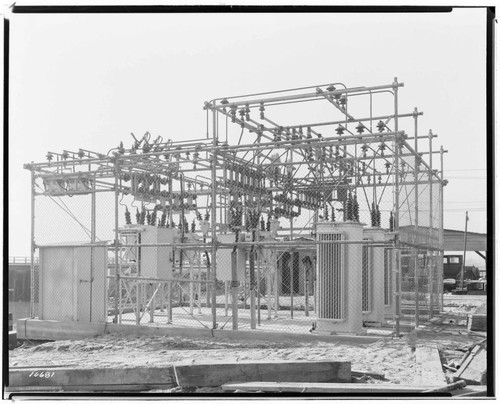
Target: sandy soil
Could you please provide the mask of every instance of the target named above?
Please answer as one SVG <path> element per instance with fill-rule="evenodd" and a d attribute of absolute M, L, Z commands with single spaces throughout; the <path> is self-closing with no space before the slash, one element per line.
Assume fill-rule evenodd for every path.
<path fill-rule="evenodd" d="M 192 364 L 221 362 L 289 360 L 337 360 L 350 361 L 354 370 L 383 374 L 387 380 L 383 381 L 377 379 L 365 378 L 364 382 L 377 383 L 386 382 L 400 384 L 412 384 L 416 378 L 415 347 L 421 344 L 425 345 L 432 344 L 438 346 L 444 364 L 458 362 L 469 346 L 484 339 L 486 334 L 466 331 L 464 320 L 469 308 L 462 305 L 475 306 L 482 304 L 483 298 L 476 302 L 459 302 L 454 308 L 459 310 L 449 311 L 436 322 L 424 324 L 417 330 L 398 339 L 385 338 L 375 343 L 364 345 L 354 343 L 299 342 L 295 341 L 269 342 L 260 340 L 237 342 L 223 339 L 205 338 L 192 339 L 176 337 L 128 337 L 117 335 L 108 335 L 87 339 L 37 343 L 27 342 L 9 353 L 9 363 L 11 367 L 44 367 L 53 366 L 91 368 L 119 368 L 145 366 L 159 367 L 171 364 Z"/>
<path fill-rule="evenodd" d="M 404 340 L 383 340 L 367 345 L 351 345 L 320 342 L 312 343 L 300 343 L 292 341 L 276 342 L 257 341 L 238 343 L 220 340 L 178 338 L 174 337 L 124 337 L 112 335 L 98 337 L 76 341 L 57 341 L 34 345 L 27 343 L 11 352 L 10 357 L 10 367 L 25 366 L 75 366 L 84 368 L 128 367 L 145 366 L 158 367 L 170 364 L 190 364 L 220 362 L 233 362 L 253 360 L 271 361 L 276 360 L 334 360 L 351 361 L 353 370 L 358 370 L 384 374 L 387 379 L 393 383 L 411 383 L 414 377 L 414 366 L 415 358 L 410 345 Z"/>

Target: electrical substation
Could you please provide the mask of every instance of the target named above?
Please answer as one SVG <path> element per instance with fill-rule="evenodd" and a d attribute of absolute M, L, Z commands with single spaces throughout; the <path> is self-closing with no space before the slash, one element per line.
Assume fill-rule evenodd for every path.
<path fill-rule="evenodd" d="M 166 134 L 133 134 L 108 151 L 77 150 L 49 151 L 45 162 L 25 164 L 32 177 L 31 317 L 43 320 L 131 324 L 174 327 L 361 335 L 373 329 L 397 333 L 404 327 L 414 327 L 442 310 L 443 272 L 443 156 L 446 150 L 434 146 L 436 134 L 419 126 L 420 110 L 400 111 L 398 98 L 404 91 L 404 85 L 396 80 L 386 85 L 354 87 L 333 83 L 273 92 L 217 98 L 200 104 L 206 113 L 206 126 L 197 134 L 183 134 L 186 140 L 171 141 Z"/>

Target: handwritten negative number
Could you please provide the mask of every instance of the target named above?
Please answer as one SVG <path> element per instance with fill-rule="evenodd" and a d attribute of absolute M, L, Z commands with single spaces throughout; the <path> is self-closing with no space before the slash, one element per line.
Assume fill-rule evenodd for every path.
<path fill-rule="evenodd" d="M 55 372 L 31 372 L 29 376 L 30 377 L 31 377 L 50 378 L 54 376 Z"/>

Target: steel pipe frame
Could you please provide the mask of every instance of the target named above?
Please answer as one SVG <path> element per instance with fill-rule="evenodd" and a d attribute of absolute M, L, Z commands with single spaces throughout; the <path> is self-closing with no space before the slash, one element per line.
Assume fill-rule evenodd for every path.
<path fill-rule="evenodd" d="M 245 121 L 236 119 L 237 122 L 248 128 L 249 126 Z M 228 116 L 229 114 L 223 110 L 218 109 L 219 112 Z M 279 125 L 273 122 L 268 119 L 266 119 L 267 121 L 272 123 L 276 126 L 278 126 Z M 349 119 L 350 117 L 354 122 L 354 117 L 353 117 L 349 115 Z M 341 108 L 337 105 L 337 106 L 343 113 L 343 109 Z M 263 130 L 263 129 L 262 125 L 260 129 Z M 305 163 L 309 165 L 309 162 L 307 162 Z M 413 116 L 415 113 L 415 112 L 411 115 Z M 348 136 L 344 136 L 345 139 Z M 347 111 L 344 112 L 347 114 Z M 335 139 L 339 139 L 340 137 L 339 138 L 335 138 Z M 357 135 L 353 135 L 351 136 L 355 136 Z M 255 149 L 254 147 L 251 149 Z M 256 123 L 255 121 L 252 122 Z M 330 102 L 332 101 L 330 100 L 329 100 Z M 336 105 L 335 102 L 334 105 Z M 300 139 L 303 140 L 305 139 Z"/>
<path fill-rule="evenodd" d="M 205 280 L 200 280 L 180 278 L 162 278 L 142 277 L 138 277 L 121 275 L 119 279 L 125 280 L 143 282 L 148 283 L 152 282 L 157 283 L 177 283 L 181 282 L 188 283 L 194 283 L 213 284 L 213 281 Z M 108 275 L 107 278 L 110 279 L 114 279 L 113 275 Z"/>
<path fill-rule="evenodd" d="M 234 97 L 225 97 L 211 100 L 210 102 L 205 103 L 204 109 L 209 109 L 211 110 L 217 107 L 221 107 L 242 106 L 257 104 L 274 102 L 305 99 L 310 98 L 316 98 L 321 97 L 325 94 L 330 95 L 338 95 L 354 93 L 371 90 L 372 91 L 395 88 L 404 86 L 404 83 L 395 83 L 392 84 L 376 86 L 364 87 L 349 88 L 330 91 L 324 91 L 321 93 L 310 93 L 268 98 L 230 102 L 227 104 L 215 104 L 216 101 L 224 99 L 236 98 Z"/>
<path fill-rule="evenodd" d="M 399 146 L 398 139 L 395 138 L 393 144 L 393 148 L 395 155 L 393 164 L 395 168 L 394 201 L 394 226 L 395 240 L 394 244 L 395 250 L 395 265 L 396 263 L 395 273 L 397 276 L 396 286 L 395 319 L 395 326 L 396 336 L 400 336 L 401 295 L 401 261 L 400 252 L 398 248 L 399 246 L 399 170 Z M 395 85 L 393 98 L 394 104 L 394 126 L 396 133 L 398 130 L 398 87 Z M 397 79 L 395 76 L 393 84 L 397 84 Z"/>
<path fill-rule="evenodd" d="M 316 127 L 334 125 L 345 124 L 347 120 L 343 120 L 331 121 L 326 122 L 314 123 L 310 123 L 294 125 L 283 126 L 283 130 L 306 128 L 312 128 Z M 368 121 L 372 120 L 373 121 L 378 120 L 389 119 L 393 119 L 395 115 L 382 115 L 380 116 L 376 116 L 372 118 L 357 118 L 349 119 L 346 123 L 353 123 Z M 407 113 L 403 114 L 399 114 L 399 118 L 411 117 L 415 115 L 412 113 Z M 258 106 L 252 106 L 249 108 L 255 108 Z M 423 115 L 423 112 L 419 112 L 419 115 Z"/>
<path fill-rule="evenodd" d="M 214 139 L 217 137 L 216 134 L 215 124 L 217 111 L 224 114 L 224 111 L 219 110 L 221 109 L 215 109 L 214 107 L 213 112 L 214 119 L 213 117 L 214 124 Z M 235 120 L 240 123 L 242 127 L 252 130 L 252 127 L 244 121 L 242 120 Z M 264 129 L 263 125 L 259 127 L 259 133 L 261 134 Z M 254 152 L 255 148 L 255 145 L 256 144 L 252 145 L 252 149 Z M 213 200 L 212 204 L 214 205 L 215 204 L 214 197 Z M 215 169 L 215 161 L 217 160 L 214 160 L 214 171 Z M 338 144 L 338 140 L 336 143 Z M 396 175 L 397 177 L 397 172 Z"/>
<path fill-rule="evenodd" d="M 419 285 L 418 262 L 418 250 L 413 251 L 414 257 L 414 264 L 415 290 L 415 328 L 419 327 Z M 414 177 L 415 181 L 414 190 L 415 196 L 416 194 L 414 205 L 414 220 L 415 232 L 418 232 L 419 215 L 418 202 L 419 197 L 418 188 L 419 183 L 418 178 L 418 164 L 415 164 L 414 171 Z M 418 153 L 418 139 L 421 138 L 418 134 L 418 118 L 417 115 L 414 119 L 414 138 L 415 152 Z"/>
<path fill-rule="evenodd" d="M 335 83 L 329 83 L 302 87 L 294 88 L 283 90 L 277 90 L 250 94 L 238 95 L 230 97 L 228 97 L 233 99 L 238 98 L 244 98 L 260 96 L 283 93 L 294 91 L 309 90 L 317 87 L 321 87 L 333 85 L 340 85 L 344 88 L 348 88 L 347 87 L 344 83 L 337 82 L 333 82 Z M 225 98 L 223 97 L 219 97 L 221 98 L 215 98 L 212 100 L 221 100 Z"/>
<path fill-rule="evenodd" d="M 195 148 L 191 149 L 187 147 L 184 148 L 150 153 L 121 156 L 106 157 L 106 159 L 80 159 L 73 161 L 66 160 L 62 161 L 46 163 L 42 163 L 38 165 L 29 165 L 32 172 L 43 167 L 60 168 L 69 166 L 85 165 L 90 163 L 97 164 L 102 162 L 106 168 L 114 161 L 122 160 L 125 166 L 128 159 L 131 165 L 133 161 L 142 160 L 151 156 L 162 155 L 168 154 L 169 155 L 182 153 L 188 151 L 194 151 Z M 238 151 L 246 151 L 242 148 L 246 145 L 240 146 L 230 146 L 226 147 L 218 144 L 217 137 L 216 118 L 214 118 L 214 128 L 213 146 L 208 149 L 212 154 L 213 162 L 218 160 L 214 157 L 223 154 L 226 150 L 231 149 Z M 386 134 L 353 135 L 345 136 L 331 139 L 331 145 L 341 145 L 355 144 L 358 142 L 347 142 L 346 139 L 364 139 L 374 138 L 374 140 L 379 141 L 381 136 L 389 135 L 387 132 Z M 293 141 L 289 141 L 275 142 L 271 142 L 258 145 L 254 144 L 247 146 L 254 150 L 257 148 L 269 148 L 273 146 L 281 146 L 282 148 L 293 149 Z M 330 145 L 330 143 L 325 143 L 325 138 L 319 139 L 301 139 L 295 142 L 306 143 L 321 147 Z M 398 177 L 400 174 L 399 170 L 393 174 L 396 178 L 396 182 L 393 184 L 385 184 L 385 186 L 390 185 L 406 184 L 403 182 L 399 182 Z M 213 211 L 212 210 L 214 223 L 216 216 L 216 196 L 212 205 Z M 377 186 L 381 186 L 384 184 L 356 184 L 356 186 L 368 186 L 372 187 Z M 394 155 L 383 156 L 390 158 L 397 158 L 399 153 L 396 147 Z M 398 116 L 397 109 L 395 113 L 396 114 L 389 116 L 397 121 Z M 217 172 L 217 165 L 213 164 L 212 168 L 212 173 Z M 217 243 L 212 241 L 212 249 L 214 250 L 218 247 Z M 79 175 L 75 173 L 68 173 L 68 177 L 76 177 Z M 399 136 L 394 136 L 394 142 L 395 140 L 398 144 L 400 140 Z M 357 158 L 346 158 L 345 161 L 356 161 Z M 184 245 L 183 247 L 177 246 L 177 248 L 192 248 L 195 246 L 188 246 Z M 193 163 L 193 160 L 186 160 L 181 163 Z M 349 122 L 359 122 L 364 120 L 354 119 Z M 216 192 L 215 187 L 212 188 L 212 197 Z M 433 173 L 431 169 L 430 175 L 434 175 L 438 178 L 437 173 Z M 156 162 L 147 161 L 146 164 L 151 165 Z M 285 247 L 285 245 L 281 243 L 275 245 L 281 247 Z M 213 233 L 216 233 L 216 224 L 213 227 Z M 408 146 L 403 136 L 402 142 L 407 146 Z M 121 187 L 116 186 L 117 191 L 122 191 Z M 67 174 L 65 173 L 58 173 L 59 176 Z M 198 248 L 206 248 L 206 244 Z M 359 157 L 357 160 L 362 160 L 365 158 Z M 322 97 L 324 93 L 317 95 Z M 117 182 L 118 178 L 118 174 L 115 179 Z M 356 91 L 361 91 L 361 89 L 356 89 Z M 406 156 L 404 153 L 400 157 Z M 214 112 L 214 117 L 216 116 L 215 110 Z M 160 162 L 164 164 L 169 162 Z M 382 158 L 380 155 L 377 159 Z M 396 135 L 397 133 L 397 125 L 396 127 Z M 285 166 L 288 164 L 280 164 Z M 417 157 L 420 154 L 416 153 Z M 217 178 L 216 173 L 214 178 Z M 420 159 L 424 164 L 426 163 Z M 142 167 L 148 169 L 149 167 Z M 411 151 L 410 147 L 407 148 Z M 270 166 L 275 164 L 269 164 Z M 269 245 L 267 242 L 265 245 Z M 203 171 L 208 171 L 208 169 Z"/>

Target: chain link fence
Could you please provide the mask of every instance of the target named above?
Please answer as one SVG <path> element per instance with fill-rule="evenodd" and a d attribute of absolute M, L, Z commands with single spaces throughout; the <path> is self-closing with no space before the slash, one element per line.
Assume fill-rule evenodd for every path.
<path fill-rule="evenodd" d="M 81 321 L 116 322 L 126 324 L 299 332 L 362 333 L 371 328 L 399 328 L 401 320 L 414 327 L 439 311 L 442 286 L 442 182 L 401 133 L 394 113 L 359 120 L 367 106 L 358 100 L 368 94 L 358 88 L 343 92 L 332 85 L 315 88 L 313 94 L 288 94 L 280 101 L 242 101 L 237 97 L 206 102 L 207 122 L 212 138 L 176 142 L 151 139 L 149 132 L 126 149 L 122 144 L 105 155 L 86 151 L 51 156 L 48 163 L 28 166 L 34 174 L 34 255 L 41 265 L 32 269 L 31 316 L 43 319 Z M 283 113 L 293 99 L 325 102 L 341 113 L 337 121 L 281 126 L 267 117 L 275 112 L 278 120 L 291 116 Z M 299 107 L 312 112 L 311 103 Z M 386 88 L 397 89 L 397 82 Z M 404 115 L 416 119 L 418 114 Z"/>

